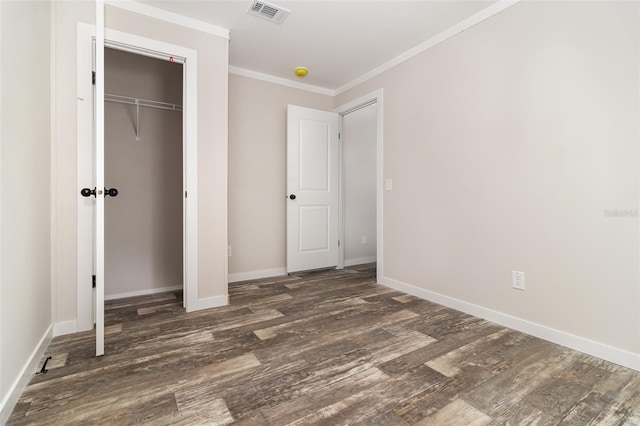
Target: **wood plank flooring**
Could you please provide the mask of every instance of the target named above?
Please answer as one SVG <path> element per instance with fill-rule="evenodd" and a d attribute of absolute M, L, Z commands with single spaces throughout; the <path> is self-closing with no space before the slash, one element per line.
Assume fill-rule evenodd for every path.
<path fill-rule="evenodd" d="M 44 357 L 52 356 L 47 373 L 34 375 L 7 424 L 85 425 L 94 424 L 209 425 L 304 425 L 308 424 L 433 425 L 640 425 L 640 373 L 375 284 L 375 266 L 367 265 L 338 271 L 322 271 L 230 284 L 231 306 L 188 314 L 183 311 L 180 292 L 113 301 L 106 305 L 106 356 L 94 358 L 94 339 L 92 331 L 54 338 Z"/>

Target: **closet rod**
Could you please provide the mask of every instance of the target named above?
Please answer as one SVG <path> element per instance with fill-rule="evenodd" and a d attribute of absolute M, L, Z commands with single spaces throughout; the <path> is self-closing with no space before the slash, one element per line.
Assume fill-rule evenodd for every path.
<path fill-rule="evenodd" d="M 182 111 L 182 106 L 174 104 L 156 101 L 135 98 L 110 94 L 105 94 L 104 97 L 105 101 L 132 105 L 136 105 L 136 116 L 135 131 L 136 141 L 140 141 L 139 130 L 139 108 L 140 106 L 167 110 Z"/>
<path fill-rule="evenodd" d="M 127 104 L 136 105 L 147 107 L 170 110 L 182 111 L 182 105 L 168 103 L 157 101 L 140 99 L 136 98 L 110 94 L 105 94 L 104 97 L 105 101 Z"/>

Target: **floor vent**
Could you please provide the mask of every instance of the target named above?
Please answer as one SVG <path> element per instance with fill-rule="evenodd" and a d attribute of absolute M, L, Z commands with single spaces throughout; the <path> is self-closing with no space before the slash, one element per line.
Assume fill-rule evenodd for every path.
<path fill-rule="evenodd" d="M 290 11 L 281 7 L 262 1 L 254 0 L 247 12 L 250 15 L 256 16 L 269 21 L 277 24 L 281 24 L 285 19 L 288 15 Z"/>

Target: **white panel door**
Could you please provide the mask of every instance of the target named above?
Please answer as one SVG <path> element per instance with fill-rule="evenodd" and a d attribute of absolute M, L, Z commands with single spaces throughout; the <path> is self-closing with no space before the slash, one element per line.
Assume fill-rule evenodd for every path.
<path fill-rule="evenodd" d="M 340 118 L 338 114 L 330 112 L 289 105 L 287 120 L 287 271 L 291 272 L 337 266 L 339 258 L 339 128 Z"/>

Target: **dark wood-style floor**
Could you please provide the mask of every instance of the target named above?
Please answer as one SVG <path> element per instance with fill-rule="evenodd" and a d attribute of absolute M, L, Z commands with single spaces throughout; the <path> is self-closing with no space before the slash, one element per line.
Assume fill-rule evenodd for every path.
<path fill-rule="evenodd" d="M 640 425 L 640 373 L 601 360 L 375 284 L 375 267 L 369 265 L 337 271 L 324 271 L 230 285 L 231 306 L 188 314 L 183 311 L 180 292 L 109 302 L 106 308 L 106 356 L 94 358 L 94 338 L 91 332 L 54 338 L 45 356 L 52 355 L 48 373 L 34 376 L 10 418 L 9 425 L 36 424 L 61 425 L 111 424 L 252 425 L 319 424 L 424 425 L 478 425 L 491 424 Z"/>

